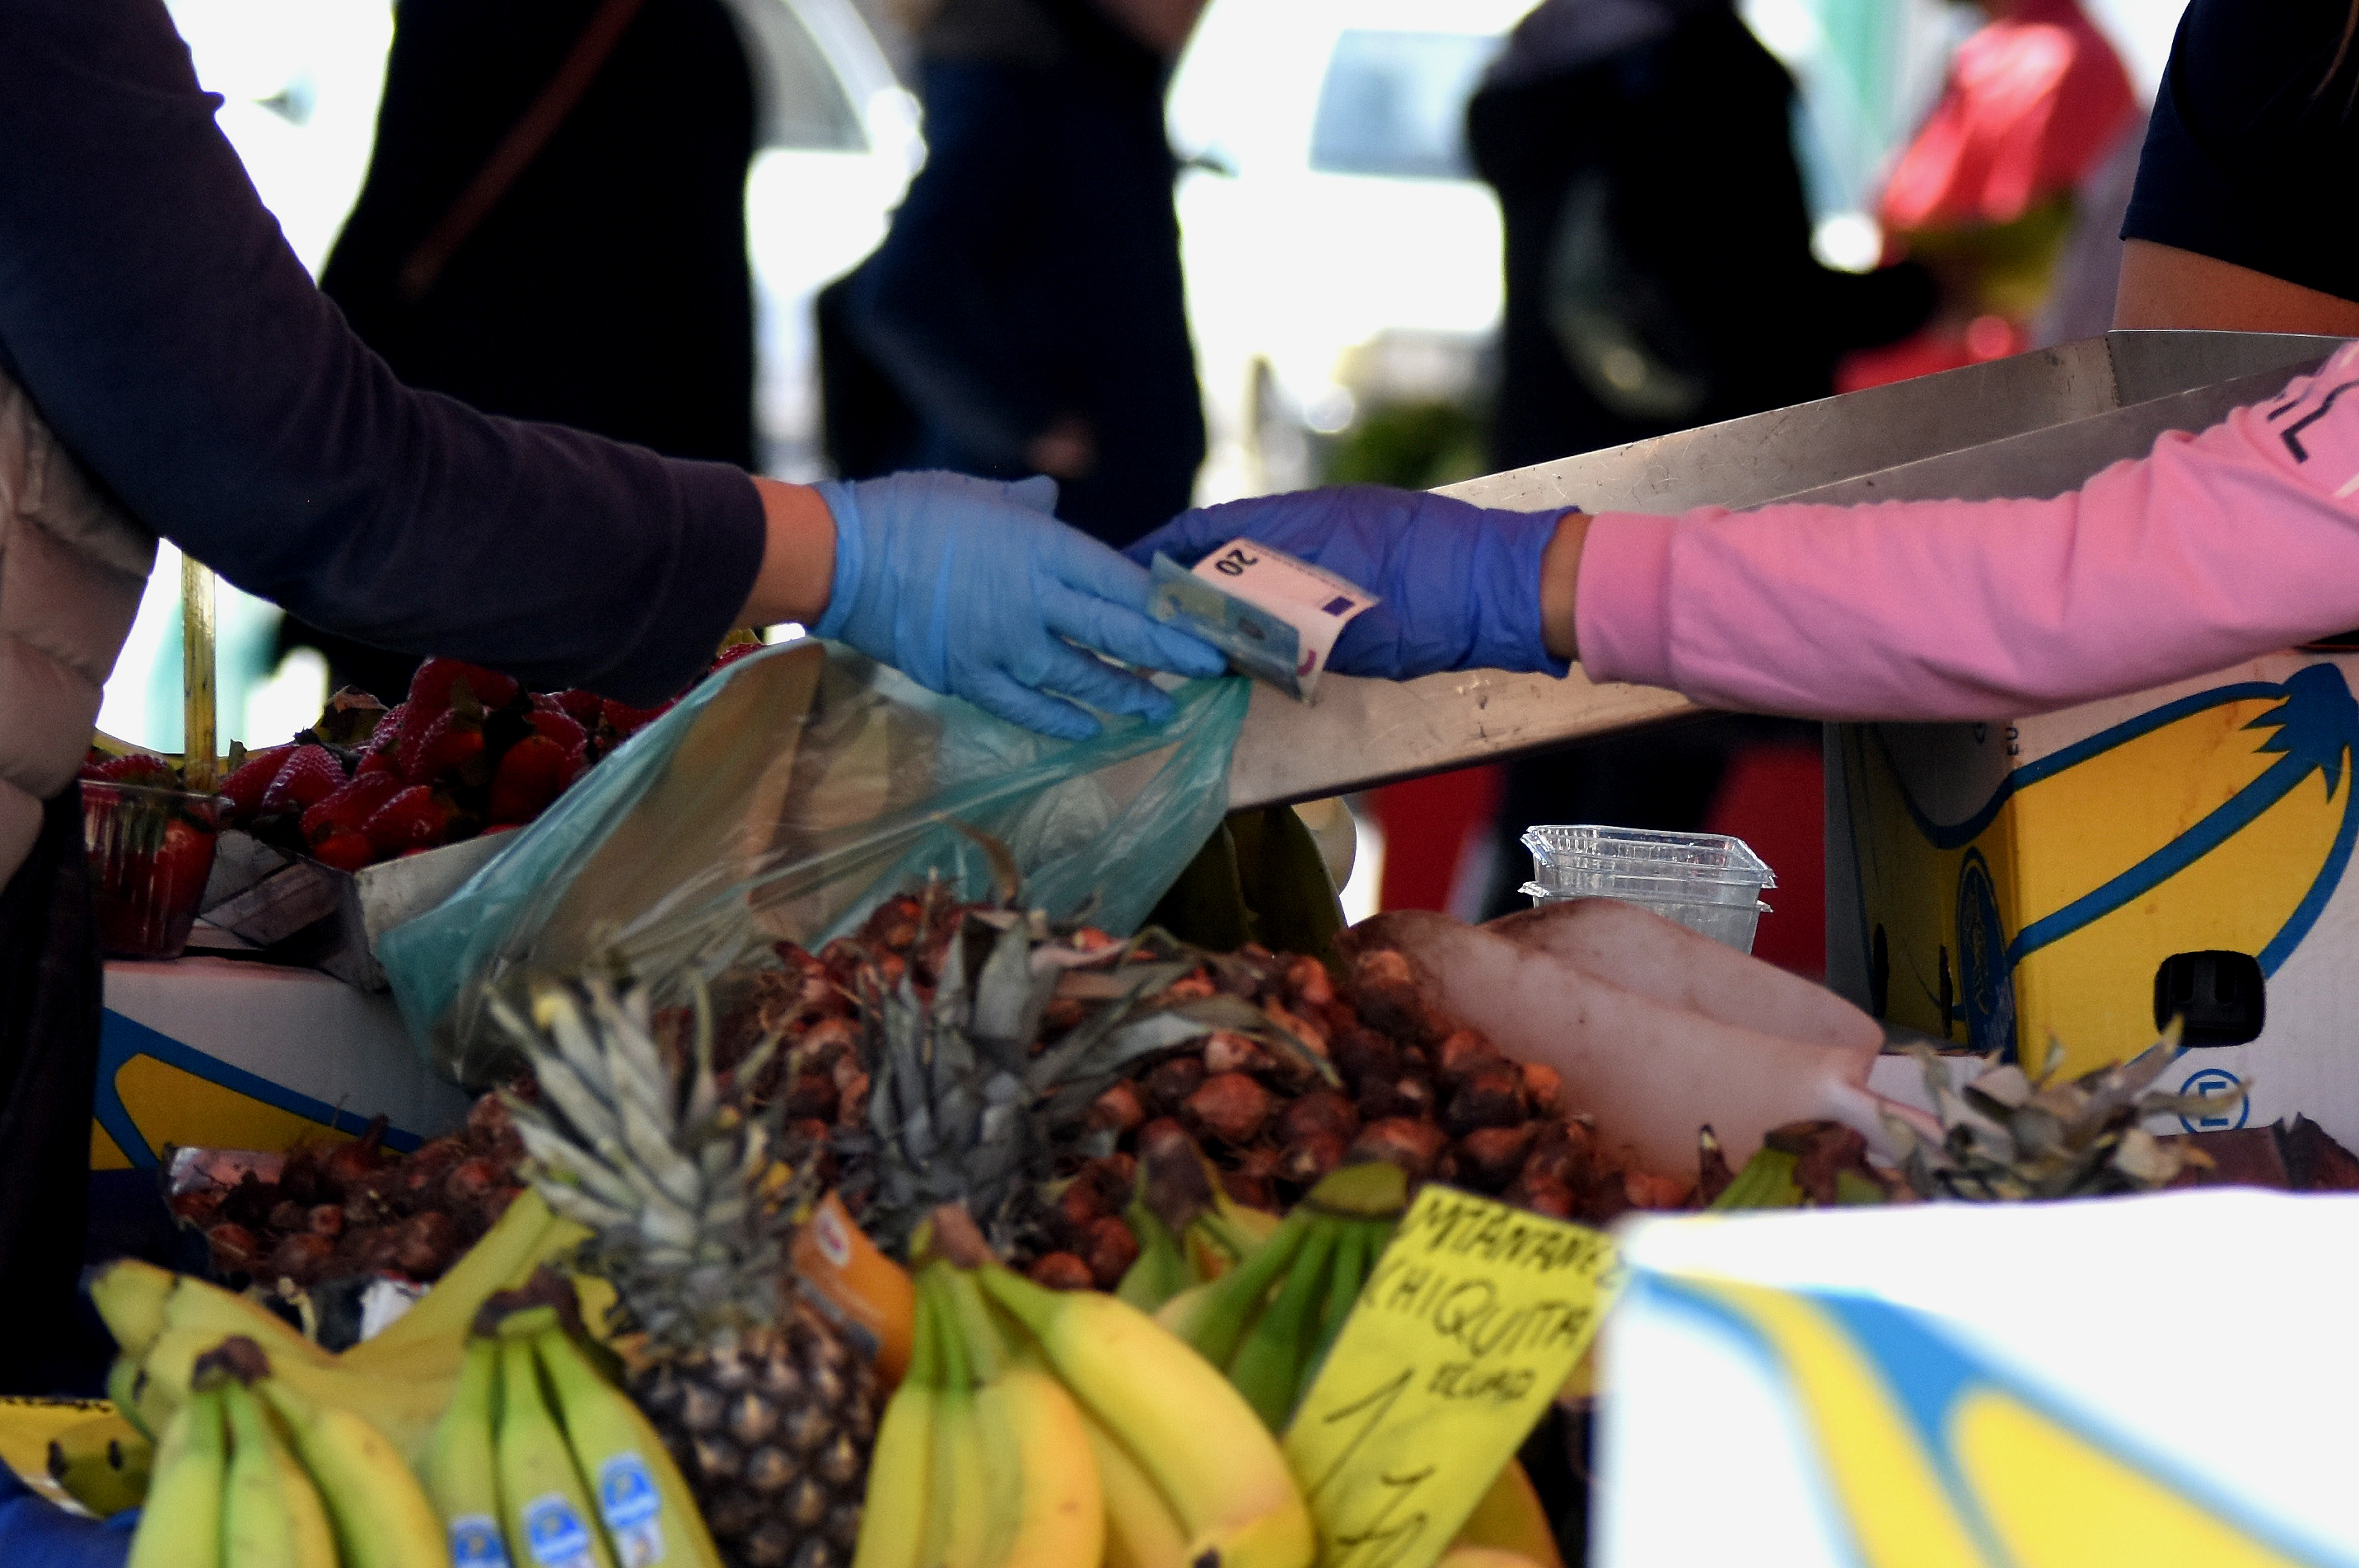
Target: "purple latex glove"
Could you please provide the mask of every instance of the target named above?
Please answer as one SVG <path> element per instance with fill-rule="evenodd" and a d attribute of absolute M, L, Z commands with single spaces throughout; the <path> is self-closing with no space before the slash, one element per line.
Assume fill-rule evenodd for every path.
<path fill-rule="evenodd" d="M 1540 581 L 1542 557 L 1566 508 L 1527 513 L 1484 508 L 1430 493 L 1354 485 L 1250 498 L 1189 511 L 1127 549 L 1131 560 L 1148 564 L 1158 550 L 1186 566 L 1234 538 L 1249 538 L 1328 570 L 1380 596 L 1384 602 L 1350 622 L 1334 646 L 1327 668 L 1346 674 L 1401 680 L 1443 670 L 1489 668 L 1563 675 L 1570 665 L 1548 654 L 1543 638 Z"/>

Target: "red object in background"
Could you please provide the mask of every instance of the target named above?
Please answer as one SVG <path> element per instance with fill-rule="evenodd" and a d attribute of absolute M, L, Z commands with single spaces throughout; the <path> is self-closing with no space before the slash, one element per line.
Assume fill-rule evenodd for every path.
<path fill-rule="evenodd" d="M 1503 787 L 1502 772 L 1494 766 L 1434 775 L 1384 787 L 1371 792 L 1370 804 L 1385 833 L 1385 854 L 1378 908 L 1386 910 L 1404 909 L 1449 910 L 1453 884 L 1472 837 L 1486 832 L 1496 813 Z"/>
<path fill-rule="evenodd" d="M 2077 186 L 2097 160 L 2108 154 L 2136 113 L 2136 95 L 2118 56 L 2072 0 L 2015 0 L 2001 16 L 1973 35 L 1958 49 L 1940 101 L 1896 166 L 1881 202 L 1879 219 L 1887 230 L 1963 229 L 2012 223 L 2038 203 Z"/>
<path fill-rule="evenodd" d="M 1756 956 L 1813 979 L 1822 979 L 1825 968 L 1825 863 L 1822 751 L 1815 745 L 1788 743 L 1743 746 L 1736 750 L 1706 818 L 1703 831 L 1740 837 L 1771 867 L 1778 885 L 1763 896 L 1774 911 L 1761 918 L 1753 950 Z"/>

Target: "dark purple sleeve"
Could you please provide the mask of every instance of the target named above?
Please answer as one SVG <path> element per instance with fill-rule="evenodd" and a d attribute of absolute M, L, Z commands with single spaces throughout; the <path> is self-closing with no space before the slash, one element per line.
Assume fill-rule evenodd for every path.
<path fill-rule="evenodd" d="M 70 448 L 147 525 L 243 587 L 321 626 L 398 652 L 447 654 L 502 669 L 539 688 L 578 684 L 640 702 L 669 694 L 701 670 L 748 594 L 765 544 L 760 496 L 744 473 L 723 464 L 679 461 L 561 428 L 498 419 L 399 384 L 316 289 L 249 183 L 160 0 L 0 0 L 0 361 L 7 365 Z"/>

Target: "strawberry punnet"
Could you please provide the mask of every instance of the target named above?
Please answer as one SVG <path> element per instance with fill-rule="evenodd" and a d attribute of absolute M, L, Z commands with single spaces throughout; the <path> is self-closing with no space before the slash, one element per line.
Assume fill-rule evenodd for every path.
<path fill-rule="evenodd" d="M 338 757 L 323 746 L 307 744 L 295 747 L 262 795 L 260 805 L 265 812 L 307 810 L 346 783 L 346 776 Z"/>
<path fill-rule="evenodd" d="M 181 781 L 174 768 L 160 757 L 144 753 L 132 754 L 84 764 L 80 774 L 85 779 L 147 787 L 179 788 Z"/>

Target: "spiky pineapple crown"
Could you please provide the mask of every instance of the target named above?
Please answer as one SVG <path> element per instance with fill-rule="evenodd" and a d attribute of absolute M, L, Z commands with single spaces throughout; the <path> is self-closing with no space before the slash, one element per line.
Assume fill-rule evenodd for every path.
<path fill-rule="evenodd" d="M 527 1175 L 552 1210 L 592 1229 L 584 1265 L 614 1284 L 624 1312 L 658 1350 L 688 1348 L 775 1322 L 782 1309 L 787 1205 L 765 1198 L 773 1128 L 725 1102 L 713 1069 L 712 1010 L 700 986 L 684 1062 L 667 1051 L 654 1030 L 647 991 L 594 979 L 537 986 L 528 1020 L 502 1000 L 492 1003 L 492 1014 L 527 1058 L 542 1093 L 538 1105 L 508 1100 L 527 1154 Z M 737 1069 L 757 1071 L 774 1041 Z"/>
<path fill-rule="evenodd" d="M 2063 1049 L 2052 1040 L 2036 1078 L 2012 1063 L 1996 1067 L 1960 1087 L 1952 1084 L 1949 1062 L 1928 1049 L 1917 1049 L 1927 1089 L 1946 1132 L 1938 1147 L 1919 1137 L 1898 1119 L 1886 1117 L 1886 1126 L 1902 1156 L 1901 1170 L 1919 1196 L 1985 1201 L 2067 1198 L 2152 1190 L 2167 1186 L 2190 1164 L 2210 1164 L 2201 1150 L 2157 1138 L 2140 1125 L 2150 1116 L 2168 1114 L 2209 1117 L 2237 1104 L 2248 1086 L 2209 1097 L 2149 1092 L 2149 1086 L 2179 1055 L 2179 1024 L 2175 1019 L 2159 1041 L 2134 1059 L 2059 1082 Z"/>
<path fill-rule="evenodd" d="M 1213 996 L 1166 1006 L 1162 994 L 1204 957 L 1153 931 L 1125 943 L 1086 949 L 1065 941 L 1042 912 L 968 908 L 959 911 L 929 996 L 911 971 L 861 996 L 862 1053 L 873 1074 L 865 1146 L 865 1190 L 852 1192 L 863 1225 L 886 1251 L 904 1256 L 911 1231 L 938 1204 L 962 1203 L 1003 1256 L 1014 1247 L 1030 1219 L 1027 1200 L 1048 1180 L 1060 1152 L 1081 1152 L 1089 1106 L 1112 1081 L 1137 1060 L 1224 1028 L 1266 1036 L 1272 1028 L 1261 1012 L 1234 996 Z M 1060 996 L 1083 1003 L 1084 1016 L 1043 1050 L 1039 1041 L 1051 1002 Z"/>

